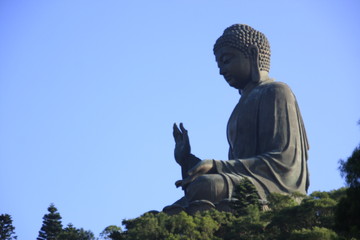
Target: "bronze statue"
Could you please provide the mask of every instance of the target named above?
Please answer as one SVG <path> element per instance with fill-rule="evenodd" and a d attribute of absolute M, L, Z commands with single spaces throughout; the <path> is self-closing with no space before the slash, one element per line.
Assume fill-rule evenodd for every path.
<path fill-rule="evenodd" d="M 265 35 L 249 26 L 241 24 L 236 24 L 225 29 L 223 35 L 217 39 L 213 49 L 220 72 L 229 85 L 239 90 L 241 97 L 229 119 L 227 127 L 227 136 L 230 147 L 227 161 L 217 160 L 201 160 L 191 153 L 190 143 L 187 131 L 182 124 L 173 126 L 173 133 L 175 141 L 175 159 L 182 169 L 182 179 L 176 182 L 177 187 L 181 186 L 185 192 L 185 196 L 173 204 L 164 208 L 165 212 L 187 209 L 194 205 L 198 209 L 207 209 L 207 206 L 213 207 L 225 200 L 232 201 L 234 188 L 245 177 L 256 187 L 260 200 L 266 201 L 267 194 L 274 192 L 288 194 L 296 192 L 306 194 L 309 184 L 309 177 L 307 163 L 309 145 L 300 111 L 295 96 L 287 85 L 269 78 L 270 60 L 270 45 Z"/>

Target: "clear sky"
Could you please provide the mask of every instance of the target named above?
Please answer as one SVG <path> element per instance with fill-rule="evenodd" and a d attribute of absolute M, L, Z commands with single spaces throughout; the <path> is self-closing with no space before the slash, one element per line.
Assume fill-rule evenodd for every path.
<path fill-rule="evenodd" d="M 181 177 L 180 169 L 173 159 L 172 123 L 182 121 L 189 132 L 193 153 L 202 158 L 227 159 L 228 146 L 225 131 L 228 118 L 239 97 L 236 90 L 228 86 L 219 74 L 212 51 L 213 44 L 225 28 L 235 23 L 245 23 L 266 34 L 272 46 L 271 76 L 288 84 L 297 97 L 305 124 L 311 148 L 308 161 L 311 177 L 310 192 L 318 190 L 327 191 L 345 186 L 338 170 L 338 160 L 349 156 L 360 141 L 360 127 L 356 124 L 360 117 L 359 71 L 360 65 L 360 3 L 356 0 L 252 1 L 228 0 L 224 1 L 186 0 L 163 1 L 77 0 L 0 0 L 0 212 L 12 215 L 18 239 L 35 239 L 42 224 L 42 218 L 51 202 L 55 204 L 63 218 L 63 225 L 71 223 L 76 227 L 93 231 L 96 236 L 108 225 L 121 225 L 122 220 L 136 217 L 149 210 L 159 210 L 181 197 L 183 192 L 173 184 Z"/>

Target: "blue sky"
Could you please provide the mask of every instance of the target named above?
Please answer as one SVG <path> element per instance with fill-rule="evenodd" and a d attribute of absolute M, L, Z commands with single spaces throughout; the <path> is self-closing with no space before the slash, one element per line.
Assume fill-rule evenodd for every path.
<path fill-rule="evenodd" d="M 237 91 L 229 87 L 219 74 L 212 51 L 213 44 L 225 28 L 235 23 L 245 23 L 265 33 L 271 43 L 272 55 L 270 75 L 278 81 L 286 82 L 296 95 L 302 112 L 311 148 L 308 161 L 311 177 L 310 192 L 318 190 L 326 191 L 345 186 L 338 170 L 338 160 L 347 158 L 359 143 L 360 127 L 356 124 L 360 117 L 359 71 L 360 65 L 360 4 L 357 0 L 281 1 L 155 1 L 108 1 L 82 0 L 43 1 L 0 0 L 0 213 L 11 213 L 19 239 L 35 239 L 42 224 L 42 218 L 51 202 L 55 204 L 62 216 L 64 225 L 71 223 L 76 227 L 91 230 L 97 235 L 108 225 L 121 225 L 122 219 L 134 218 L 149 210 L 160 210 L 182 196 L 182 191 L 175 188 L 174 182 L 181 177 L 180 170 L 173 158 L 172 123 L 182 121 L 189 132 L 193 153 L 200 157 L 226 160 L 228 148 L 225 131 L 228 118 L 239 97 Z"/>

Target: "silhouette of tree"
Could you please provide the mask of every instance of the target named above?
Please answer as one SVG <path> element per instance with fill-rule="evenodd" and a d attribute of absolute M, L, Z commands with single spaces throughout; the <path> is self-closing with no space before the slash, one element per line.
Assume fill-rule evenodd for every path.
<path fill-rule="evenodd" d="M 60 213 L 56 211 L 58 211 L 54 204 L 51 204 L 48 208 L 49 213 L 44 215 L 43 220 L 43 224 L 39 233 L 37 240 L 57 240 L 58 235 L 62 232 L 62 226 Z"/>
<path fill-rule="evenodd" d="M 121 227 L 113 225 L 111 225 L 107 227 L 100 233 L 100 239 L 109 240 L 107 239 L 115 240 L 119 240 L 123 239 L 121 234 L 122 232 Z"/>
<path fill-rule="evenodd" d="M 346 161 L 342 160 L 339 161 L 339 168 L 342 177 L 344 177 L 346 182 L 349 187 L 346 191 L 346 197 L 342 198 L 339 202 L 337 207 L 335 216 L 336 228 L 340 231 L 346 232 L 347 237 L 360 238 L 360 206 L 359 202 L 360 196 L 360 145 L 354 149 L 352 154 Z M 359 123 L 360 126 L 360 120 Z"/>
<path fill-rule="evenodd" d="M 87 231 L 81 228 L 79 229 L 75 228 L 71 223 L 69 224 L 68 224 L 66 228 L 64 228 L 62 232 L 58 235 L 57 240 L 95 240 L 94 234 L 90 231 Z"/>
<path fill-rule="evenodd" d="M 10 215 L 8 214 L 1 214 L 0 217 L 0 240 L 10 240 L 17 239 L 17 236 L 15 236 L 15 231 L 14 233 L 15 228 L 12 224 L 12 220 Z"/>

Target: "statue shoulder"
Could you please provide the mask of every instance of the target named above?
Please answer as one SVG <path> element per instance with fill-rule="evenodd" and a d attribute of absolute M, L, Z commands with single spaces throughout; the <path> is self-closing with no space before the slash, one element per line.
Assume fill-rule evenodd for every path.
<path fill-rule="evenodd" d="M 264 95 L 269 95 L 273 96 L 277 98 L 286 98 L 286 99 L 295 97 L 289 86 L 285 83 L 272 81 L 273 82 L 267 82 L 263 84 L 260 85 L 261 88 Z"/>

